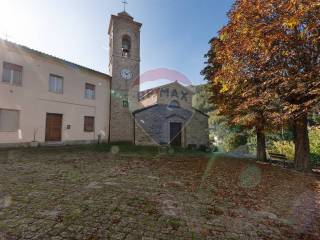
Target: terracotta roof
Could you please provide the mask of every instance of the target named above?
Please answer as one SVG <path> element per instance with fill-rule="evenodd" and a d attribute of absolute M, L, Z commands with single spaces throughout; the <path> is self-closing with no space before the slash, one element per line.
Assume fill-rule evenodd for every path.
<path fill-rule="evenodd" d="M 0 45 L 2 44 L 7 46 L 8 47 L 14 48 L 25 51 L 25 52 L 38 55 L 39 56 L 44 57 L 57 62 L 67 65 L 70 67 L 74 68 L 78 68 L 88 72 L 103 76 L 104 77 L 111 78 L 111 76 L 105 73 L 100 72 L 80 65 L 54 56 L 39 51 L 10 41 L 2 39 L 0 39 Z"/>

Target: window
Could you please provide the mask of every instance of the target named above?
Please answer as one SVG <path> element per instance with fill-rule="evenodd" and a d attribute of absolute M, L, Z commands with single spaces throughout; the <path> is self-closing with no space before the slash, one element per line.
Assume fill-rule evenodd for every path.
<path fill-rule="evenodd" d="M 95 99 L 95 85 L 87 83 L 85 85 L 85 98 L 88 99 Z"/>
<path fill-rule="evenodd" d="M 170 102 L 169 107 L 172 108 L 179 108 L 180 107 L 180 103 L 176 100 L 174 100 Z"/>
<path fill-rule="evenodd" d="M 22 84 L 22 73 L 23 67 L 21 66 L 5 62 L 3 64 L 3 76 L 2 81 L 9 84 L 19 86 L 23 85 Z"/>
<path fill-rule="evenodd" d="M 54 93 L 63 94 L 63 77 L 58 76 L 56 75 L 50 74 L 49 79 L 49 91 Z"/>
<path fill-rule="evenodd" d="M 129 103 L 128 100 L 123 100 L 123 106 L 124 108 L 128 108 L 129 107 Z"/>
<path fill-rule="evenodd" d="M 128 35 L 124 35 L 126 36 L 123 36 L 122 41 L 122 56 L 126 57 L 130 57 L 131 43 L 130 37 Z"/>
<path fill-rule="evenodd" d="M 94 117 L 86 116 L 84 118 L 84 131 L 87 132 L 93 132 L 94 130 L 94 125 L 95 119 Z"/>
<path fill-rule="evenodd" d="M 5 132 L 14 132 L 18 130 L 19 126 L 19 111 L 15 110 L 12 110 L 0 109 L 0 131 Z"/>

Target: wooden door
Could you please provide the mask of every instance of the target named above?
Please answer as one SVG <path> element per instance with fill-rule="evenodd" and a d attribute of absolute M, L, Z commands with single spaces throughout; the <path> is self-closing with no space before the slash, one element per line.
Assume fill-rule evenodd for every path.
<path fill-rule="evenodd" d="M 182 129 L 182 125 L 181 123 L 177 123 L 174 122 L 170 123 L 170 144 L 173 146 L 181 147 L 181 143 L 182 143 L 181 139 L 182 133 L 181 135 Z"/>
<path fill-rule="evenodd" d="M 52 141 L 57 142 L 61 141 L 62 131 L 62 116 L 64 115 L 58 114 L 47 113 L 46 120 L 46 135 L 45 140 L 48 141 Z"/>

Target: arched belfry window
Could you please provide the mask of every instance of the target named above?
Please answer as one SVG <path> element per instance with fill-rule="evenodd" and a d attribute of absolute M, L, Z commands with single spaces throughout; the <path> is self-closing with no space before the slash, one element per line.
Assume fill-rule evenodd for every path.
<path fill-rule="evenodd" d="M 131 45 L 131 40 L 129 36 L 128 35 L 124 35 L 122 39 L 122 56 L 127 57 L 131 56 L 130 55 Z"/>

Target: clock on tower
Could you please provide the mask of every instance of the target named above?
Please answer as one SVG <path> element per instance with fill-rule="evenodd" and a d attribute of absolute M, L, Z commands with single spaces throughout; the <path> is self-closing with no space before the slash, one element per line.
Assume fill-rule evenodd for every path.
<path fill-rule="evenodd" d="M 138 81 L 140 73 L 140 31 L 142 24 L 137 22 L 125 11 L 113 16 L 112 14 L 109 27 L 110 49 L 109 66 L 109 70 L 112 77 L 111 90 L 110 119 L 109 134 L 110 142 L 134 142 L 134 127 L 132 113 L 138 104 L 139 81 Z"/>
<path fill-rule="evenodd" d="M 130 71 L 132 70 L 126 69 L 122 69 L 121 71 L 121 75 L 123 79 L 127 80 L 131 80 L 133 76 L 132 72 Z"/>

